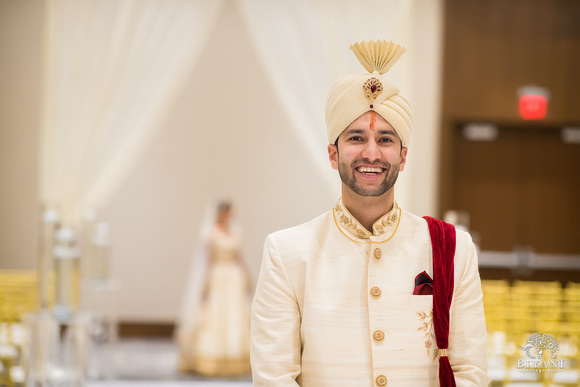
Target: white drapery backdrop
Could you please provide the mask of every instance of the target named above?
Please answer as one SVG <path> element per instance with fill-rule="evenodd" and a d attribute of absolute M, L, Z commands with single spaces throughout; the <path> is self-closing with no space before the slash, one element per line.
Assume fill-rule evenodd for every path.
<path fill-rule="evenodd" d="M 244 18 L 273 86 L 294 125 L 297 134 L 332 192 L 338 192 L 339 186 L 336 175 L 330 168 L 327 160 L 324 112 L 327 93 L 332 85 L 339 77 L 352 73 L 363 73 L 364 70 L 348 47 L 356 41 L 379 39 L 392 40 L 409 48 L 409 54 L 404 55 L 388 74 L 394 83 L 409 97 L 414 108 L 415 123 L 427 128 L 429 134 L 422 139 L 429 142 L 426 151 L 423 141 L 418 141 L 417 164 L 430 171 L 431 177 L 427 178 L 427 189 L 433 190 L 433 199 L 426 203 L 418 203 L 413 207 L 420 212 L 433 214 L 435 210 L 436 180 L 436 170 L 437 160 L 433 144 L 437 141 L 439 84 L 440 16 L 440 1 L 408 0 L 373 0 L 362 2 L 347 0 L 237 0 Z M 397 199 L 407 203 L 413 199 L 412 190 L 420 188 L 410 186 L 408 175 L 416 175 L 409 164 L 406 173 L 399 180 Z M 416 103 L 413 96 L 421 94 Z M 411 147 L 417 143 L 414 137 Z"/>
<path fill-rule="evenodd" d="M 223 0 L 135 0 L 113 1 L 87 0 L 51 0 L 46 3 L 46 18 L 43 109 L 41 122 L 40 171 L 41 200 L 45 206 L 60 209 L 63 224 L 76 223 L 85 207 L 98 207 L 104 204 L 135 163 L 141 153 L 160 128 L 160 123 L 197 60 L 223 4 Z"/>

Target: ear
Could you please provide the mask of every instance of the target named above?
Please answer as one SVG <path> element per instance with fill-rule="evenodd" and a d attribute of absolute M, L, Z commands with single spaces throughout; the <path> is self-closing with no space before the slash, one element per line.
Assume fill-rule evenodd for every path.
<path fill-rule="evenodd" d="M 404 147 L 401 149 L 400 158 L 401 156 L 400 167 L 399 173 L 403 171 L 406 164 L 406 160 L 408 148 Z"/>
<path fill-rule="evenodd" d="M 337 148 L 334 144 L 329 144 L 327 148 L 329 156 L 329 160 L 333 169 L 338 170 L 338 155 Z"/>

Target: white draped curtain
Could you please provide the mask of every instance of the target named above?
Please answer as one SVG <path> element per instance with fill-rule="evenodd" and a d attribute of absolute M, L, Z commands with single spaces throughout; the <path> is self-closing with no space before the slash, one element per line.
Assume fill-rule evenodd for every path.
<path fill-rule="evenodd" d="M 156 133 L 161 129 L 160 124 L 184 82 L 189 76 L 214 25 L 222 5 L 223 0 L 125 0 L 113 1 L 91 0 L 49 0 L 46 4 L 46 18 L 43 109 L 41 122 L 40 169 L 41 200 L 45 206 L 59 209 L 63 223 L 75 223 L 85 207 L 98 207 L 106 202 Z"/>
<path fill-rule="evenodd" d="M 436 146 L 438 121 L 440 29 L 440 0 L 370 0 L 366 1 L 344 0 L 238 0 L 245 21 L 274 88 L 294 125 L 296 132 L 330 189 L 337 193 L 339 187 L 335 173 L 331 170 L 327 159 L 324 112 L 327 93 L 335 80 L 347 74 L 365 72 L 348 47 L 356 41 L 379 39 L 392 40 L 409 48 L 409 54 L 404 55 L 388 74 L 392 80 L 411 100 L 414 107 L 415 121 L 415 133 L 419 124 L 429 132 L 423 139 L 430 141 L 426 146 L 414 136 L 411 147 L 418 143 L 420 152 L 411 151 L 418 164 L 430 172 L 430 178 L 412 171 L 402 175 L 398 188 L 398 200 L 410 202 L 413 198 L 413 189 L 431 190 L 435 197 L 437 188 L 434 182 L 436 171 Z M 422 213 L 434 213 L 435 198 L 427 203 L 415 203 L 414 209 Z M 428 186 L 410 187 L 409 179 L 428 181 Z"/>

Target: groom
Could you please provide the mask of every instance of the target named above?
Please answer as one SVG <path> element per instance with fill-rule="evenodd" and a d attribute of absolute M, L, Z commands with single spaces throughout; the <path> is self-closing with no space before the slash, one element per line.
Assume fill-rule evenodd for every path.
<path fill-rule="evenodd" d="M 486 372 L 486 333 L 475 245 L 467 233 L 452 229 L 456 244 L 450 255 L 453 271 L 439 278 L 440 283 L 448 282 L 451 301 L 448 324 L 448 345 L 438 349 L 440 327 L 434 329 L 433 298 L 433 252 L 428 225 L 425 220 L 402 209 L 395 200 L 395 185 L 398 175 L 405 168 L 412 127 L 412 112 L 408 100 L 383 76 L 405 51 L 401 46 L 385 41 L 356 43 L 351 48 L 368 73 L 349 75 L 337 81 L 329 93 L 326 110 L 329 161 L 340 176 L 342 196 L 332 210 L 304 224 L 271 234 L 266 239 L 263 260 L 253 305 L 251 361 L 255 386 L 423 386 L 439 386 L 439 359 L 444 357 L 457 386 L 487 386 L 490 380 Z"/>

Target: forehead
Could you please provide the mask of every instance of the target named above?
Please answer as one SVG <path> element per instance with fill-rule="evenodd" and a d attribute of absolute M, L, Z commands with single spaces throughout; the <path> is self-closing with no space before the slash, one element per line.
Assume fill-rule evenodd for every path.
<path fill-rule="evenodd" d="M 368 111 L 360 116 L 351 123 L 345 130 L 354 129 L 363 129 L 368 128 L 372 121 L 374 127 L 377 129 L 389 129 L 394 131 L 394 128 L 379 114 L 373 111 Z"/>

